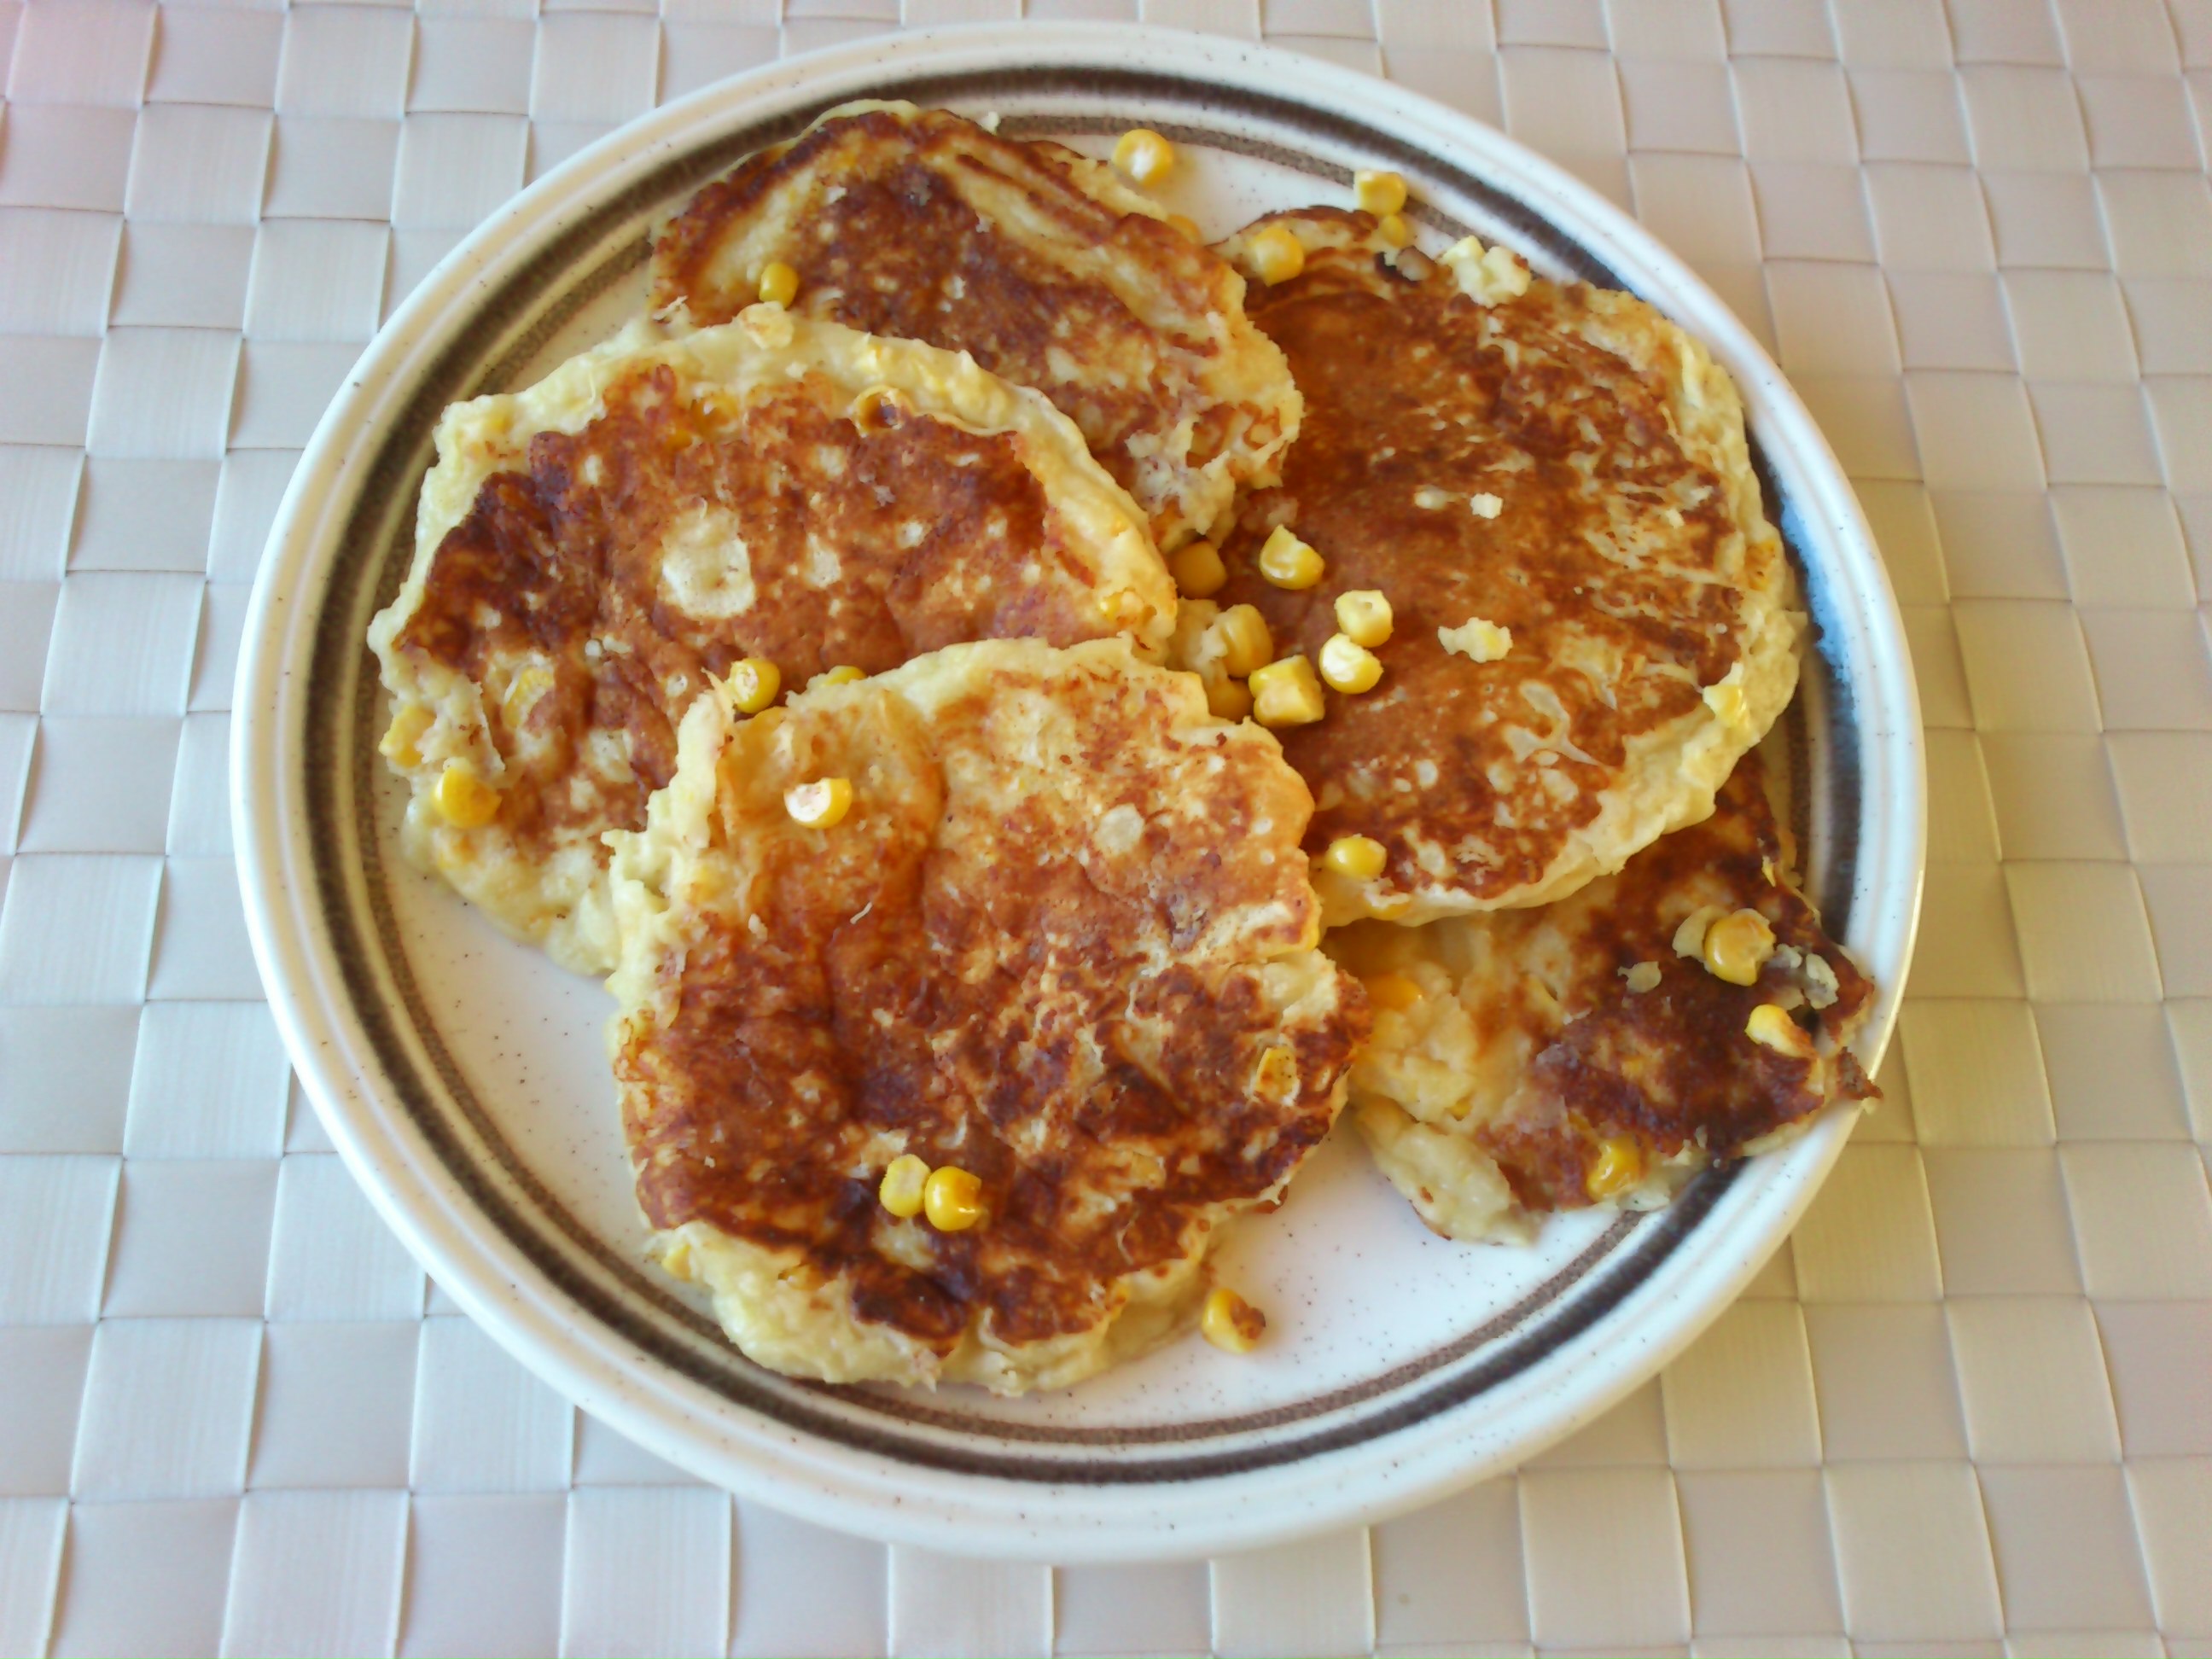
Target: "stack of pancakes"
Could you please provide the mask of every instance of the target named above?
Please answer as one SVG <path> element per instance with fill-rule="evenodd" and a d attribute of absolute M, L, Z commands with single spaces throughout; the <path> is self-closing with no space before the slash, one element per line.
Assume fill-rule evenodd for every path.
<path fill-rule="evenodd" d="M 641 1204 L 665 1268 L 707 1288 L 732 1340 L 763 1364 L 813 1378 L 1060 1387 L 1159 1344 L 1194 1319 L 1223 1225 L 1273 1203 L 1349 1100 L 1380 1166 L 1432 1228 L 1457 1238 L 1512 1237 L 1554 1208 L 1660 1201 L 1687 1170 L 1759 1148 L 1867 1085 L 1844 1048 L 1871 992 L 1802 896 L 1753 750 L 1792 695 L 1802 628 L 1791 569 L 1760 508 L 1735 390 L 1703 349 L 1632 297 L 1546 282 L 1468 242 L 1431 261 L 1370 215 L 1318 208 L 1262 222 L 1212 249 L 1097 161 L 936 111 L 848 105 L 704 188 L 655 235 L 648 317 L 529 388 L 449 409 L 420 502 L 414 566 L 369 635 L 394 705 L 382 752 L 410 787 L 403 844 L 504 927 L 616 993 L 611 1048 Z M 1346 591 L 1382 593 L 1393 615 L 1380 683 L 1274 730 L 1217 713 L 1242 701 L 1216 639 L 1231 611 L 1281 659 L 1317 654 Z M 1285 527 L 1321 555 L 1324 574 L 1300 588 L 1272 580 L 1260 554 Z M 959 1177 L 953 1209 L 896 1199 L 907 1170 Z"/>

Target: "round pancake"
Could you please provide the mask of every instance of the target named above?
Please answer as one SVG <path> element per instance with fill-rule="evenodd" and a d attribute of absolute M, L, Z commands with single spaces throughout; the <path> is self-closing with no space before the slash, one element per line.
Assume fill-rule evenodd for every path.
<path fill-rule="evenodd" d="M 1097 458 L 1143 507 L 1164 550 L 1210 531 L 1241 484 L 1271 478 L 1277 453 L 1298 427 L 1300 399 L 1279 350 L 1244 318 L 1243 279 L 1218 257 L 1166 223 L 1160 208 L 1121 185 L 1107 167 L 1054 144 L 1009 141 L 951 112 L 872 100 L 833 108 L 794 142 L 761 151 L 702 191 L 662 229 L 654 244 L 652 295 L 656 312 L 677 325 L 719 323 L 753 300 L 764 266 L 781 261 L 798 273 L 797 309 L 866 331 L 970 352 L 985 368 L 1042 392 L 1077 422 Z"/>
<path fill-rule="evenodd" d="M 1216 602 L 1258 605 L 1282 654 L 1316 652 L 1335 629 L 1332 601 L 1346 590 L 1381 589 L 1395 611 L 1379 687 L 1355 696 L 1330 694 L 1322 720 L 1282 732 L 1285 750 L 1317 797 L 1309 848 L 1357 834 L 1383 844 L 1388 868 L 1374 881 L 1319 876 L 1330 924 L 1374 915 L 1407 922 L 1548 901 L 1613 869 L 1662 833 L 1704 816 L 1735 760 L 1763 735 L 1793 692 L 1802 620 L 1789 562 L 1761 510 L 1739 401 L 1729 379 L 1699 344 L 1631 295 L 1537 279 L 1497 250 L 1489 266 L 1434 261 L 1381 244 L 1368 215 L 1317 209 L 1259 222 L 1289 226 L 1309 250 L 1304 274 L 1250 295 L 1253 319 L 1285 349 L 1308 404 L 1279 488 L 1247 496 L 1222 550 L 1231 577 Z M 1285 523 L 1327 561 L 1320 584 L 1297 592 L 1270 586 L 1254 566 L 1264 538 Z M 1224 245 L 1232 260 L 1249 260 L 1254 226 Z"/>
<path fill-rule="evenodd" d="M 788 687 L 839 664 L 876 672 L 953 641 L 1012 635 L 1068 645 L 1124 629 L 1157 652 L 1173 623 L 1175 590 L 1134 506 L 1091 459 L 1078 431 L 1042 397 L 988 375 L 966 357 L 757 307 L 734 324 L 656 343 L 639 330 L 568 362 L 524 392 L 478 398 L 447 410 L 420 501 L 415 561 L 404 588 L 369 630 L 396 712 L 384 750 L 412 785 L 404 846 L 510 930 L 580 972 L 610 971 L 617 947 L 605 893 L 604 831 L 642 827 L 647 797 L 673 772 L 676 721 L 707 680 L 746 656 L 772 659 Z M 441 809 L 440 790 L 449 765 L 495 790 L 495 817 L 473 825 Z"/>
<path fill-rule="evenodd" d="M 1367 921 L 1330 934 L 1328 950 L 1367 981 L 1375 1007 L 1374 1034 L 1353 1072 L 1354 1115 L 1379 1165 L 1434 1230 L 1451 1238 L 1525 1237 L 1533 1215 L 1590 1204 L 1593 1178 L 1609 1140 L 1633 1180 L 1609 1200 L 1643 1208 L 1663 1201 L 1694 1169 L 1777 1145 L 1832 1102 L 1865 1100 L 1876 1093 L 1845 1047 L 1870 1010 L 1875 988 L 1831 938 L 1788 872 L 1790 848 L 1776 822 L 1756 752 L 1738 765 L 1711 816 L 1640 851 L 1622 870 L 1547 907 L 1498 911 L 1411 928 Z M 1778 945 L 1753 986 L 1732 984 L 1680 952 L 1712 918 L 1748 907 L 1768 920 Z M 1796 1058 L 1751 1040 L 1746 1024 L 1759 1005 L 1780 1005 L 1811 1037 L 1810 1054 Z"/>
<path fill-rule="evenodd" d="M 1206 1254 L 1224 1221 L 1272 1200 L 1336 1117 L 1365 1010 L 1357 986 L 1316 949 L 1319 915 L 1297 845 L 1310 800 L 1263 731 L 1212 720 L 1194 678 L 1141 664 L 1120 641 L 1059 651 L 1029 641 L 956 646 L 868 681 L 817 688 L 751 721 L 707 696 L 684 719 L 677 777 L 653 801 L 645 832 L 612 836 L 623 946 L 611 1040 L 641 1205 L 669 1271 L 708 1286 L 732 1340 L 763 1365 L 826 1381 L 976 1382 L 1001 1393 L 1064 1386 L 1164 1340 L 1194 1312 Z M 965 1232 L 894 1218 L 877 1196 L 887 1164 L 906 1152 L 980 1177 L 986 1218 Z M 787 812 L 786 789 L 827 776 L 850 780 L 850 811 L 830 829 L 802 829 Z"/>

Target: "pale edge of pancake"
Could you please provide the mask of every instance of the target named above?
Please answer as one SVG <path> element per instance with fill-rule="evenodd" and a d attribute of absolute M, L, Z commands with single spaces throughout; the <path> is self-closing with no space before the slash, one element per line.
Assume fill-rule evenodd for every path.
<path fill-rule="evenodd" d="M 1011 1346 L 989 1341 L 971 1327 L 946 1358 L 896 1331 L 854 1319 L 843 1276 L 823 1277 L 799 1251 L 772 1249 L 698 1220 L 653 1233 L 647 1251 L 672 1276 L 705 1287 L 727 1337 L 751 1359 L 777 1371 L 832 1382 L 975 1383 L 1001 1395 L 1066 1387 L 1152 1351 L 1190 1328 L 1210 1279 L 1206 1260 L 1224 1231 L 1216 1213 L 1193 1254 L 1124 1277 L 1109 1287 L 1125 1297 L 1119 1310 L 1100 1323 L 1048 1341 Z M 620 964 L 606 982 L 619 1007 L 606 1032 L 610 1054 L 619 1056 L 636 1022 L 658 1020 L 679 985 L 665 964 L 681 957 L 696 910 L 743 884 L 714 842 L 719 817 L 717 764 L 736 719 L 719 696 L 702 696 L 690 707 L 679 730 L 678 773 L 650 801 L 646 830 L 611 833 L 613 903 L 623 940 Z M 805 708 L 857 707 L 889 690 L 924 714 L 971 693 L 1000 653 L 1048 653 L 1073 661 L 1090 656 L 1146 672 L 1120 641 L 1103 640 L 1059 653 L 1030 642 L 993 641 L 945 648 L 862 684 L 814 688 L 795 702 Z M 1262 981 L 1286 1025 L 1327 1018 L 1340 994 L 1336 970 L 1308 939 L 1297 951 L 1270 958 Z M 1174 696 L 1184 712 L 1179 726 L 1214 725 L 1195 681 L 1178 675 Z M 1255 907 L 1243 925 L 1264 930 L 1268 907 Z M 1290 1175 L 1261 1201 L 1279 1197 Z"/>
<path fill-rule="evenodd" d="M 1278 483 L 1278 460 L 1298 431 L 1304 404 L 1281 351 L 1243 312 L 1243 275 L 1232 265 L 1230 272 L 1237 283 L 1231 310 L 1207 312 L 1207 363 L 1201 378 L 1207 392 L 1219 404 L 1270 410 L 1277 418 L 1278 436 L 1261 446 L 1231 446 L 1189 476 L 1191 481 L 1176 496 L 1176 522 L 1161 536 L 1166 551 L 1189 540 L 1226 530 L 1239 489 Z M 1166 221 L 1167 210 L 1123 182 L 1108 164 L 1049 141 L 1025 141 L 1065 167 L 1076 188 L 1115 213 Z M 795 194 L 777 193 L 746 236 L 722 249 L 721 262 L 752 283 L 776 249 L 797 234 Z M 1188 319 L 1180 315 L 1161 317 L 1143 278 L 1104 255 L 1086 256 L 1077 275 L 1104 284 L 1139 319 L 1180 340 L 1187 335 Z M 878 111 L 905 121 L 923 112 L 911 101 L 860 99 L 831 107 L 809 125 L 809 132 L 835 119 Z M 657 313 L 658 320 L 674 331 L 691 326 L 681 300 Z M 666 223 L 689 207 L 688 198 L 652 226 L 652 244 L 657 248 Z M 795 139 L 769 150 L 778 154 L 799 141 Z M 1011 234 L 1032 228 L 1006 227 Z"/>
<path fill-rule="evenodd" d="M 732 323 L 669 339 L 647 321 L 634 322 L 608 343 L 571 359 L 523 392 L 493 394 L 449 406 L 436 428 L 437 457 L 419 495 L 413 563 L 399 592 L 368 632 L 396 714 L 411 705 L 430 709 L 435 722 L 416 744 L 420 763 L 400 769 L 412 790 L 402 830 L 402 848 L 417 867 L 439 874 L 513 936 L 538 945 L 571 971 L 601 975 L 614 967 L 619 948 L 602 866 L 586 843 L 568 843 L 544 861 L 520 859 L 497 829 L 470 831 L 446 824 L 431 799 L 446 762 L 464 759 L 496 788 L 505 772 L 486 717 L 483 689 L 464 675 L 396 651 L 395 638 L 420 607 L 439 544 L 471 511 L 485 481 L 498 471 L 526 468 L 530 440 L 541 431 L 574 434 L 604 415 L 606 388 L 642 368 L 666 363 L 683 379 L 711 383 L 739 397 L 818 374 L 854 397 L 886 386 L 903 392 L 920 412 L 981 434 L 1018 433 L 1025 462 L 1073 544 L 1097 560 L 1105 613 L 1141 615 L 1139 646 L 1156 656 L 1173 627 L 1176 593 L 1138 507 L 1091 458 L 1076 426 L 1040 394 L 985 373 L 969 357 L 911 342 L 875 338 L 830 323 L 794 318 L 775 306 L 754 306 Z"/>

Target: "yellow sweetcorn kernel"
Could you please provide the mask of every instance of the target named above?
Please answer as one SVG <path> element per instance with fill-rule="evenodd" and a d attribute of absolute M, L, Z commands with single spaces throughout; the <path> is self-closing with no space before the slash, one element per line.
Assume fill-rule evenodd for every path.
<path fill-rule="evenodd" d="M 1745 1034 L 1753 1041 L 1792 1059 L 1809 1059 L 1814 1052 L 1809 1036 L 1779 1005 L 1769 1003 L 1755 1007 L 1747 1019 Z"/>
<path fill-rule="evenodd" d="M 796 297 L 799 285 L 799 275 L 791 265 L 781 261 L 772 261 L 763 269 L 758 285 L 758 297 L 761 301 L 787 307 Z"/>
<path fill-rule="evenodd" d="M 830 777 L 797 785 L 785 791 L 785 802 L 789 817 L 804 827 L 820 829 L 832 828 L 845 817 L 852 805 L 853 793 L 850 782 L 843 777 Z"/>
<path fill-rule="evenodd" d="M 1388 641 L 1394 629 L 1394 612 L 1389 599 L 1380 590 L 1350 590 L 1338 595 L 1333 606 L 1340 630 L 1358 645 L 1372 649 Z"/>
<path fill-rule="evenodd" d="M 1775 950 L 1775 933 L 1765 918 L 1755 909 L 1741 908 L 1715 921 L 1707 928 L 1701 946 L 1701 957 L 1708 971 L 1732 984 L 1747 987 L 1756 983 L 1761 971 Z"/>
<path fill-rule="evenodd" d="M 1356 835 L 1340 837 L 1331 842 L 1322 857 L 1324 866 L 1358 881 L 1371 880 L 1380 876 L 1387 866 L 1387 850 L 1381 842 L 1367 836 Z"/>
<path fill-rule="evenodd" d="M 1223 665 L 1230 675 L 1241 678 L 1253 674 L 1273 659 L 1273 643 L 1268 624 L 1256 607 L 1248 604 L 1232 606 L 1220 613 L 1208 627 L 1218 642 Z"/>
<path fill-rule="evenodd" d="M 1227 582 L 1227 570 L 1213 542 L 1200 539 L 1188 544 L 1171 556 L 1169 562 L 1171 574 L 1182 597 L 1196 599 L 1210 598 Z"/>
<path fill-rule="evenodd" d="M 878 1187 L 878 1196 L 881 1206 L 893 1216 L 904 1219 L 921 1214 L 925 1204 L 925 1189 L 932 1173 L 923 1159 L 909 1152 L 895 1158 L 886 1168 Z"/>
<path fill-rule="evenodd" d="M 410 770 L 422 763 L 418 744 L 436 721 L 433 710 L 422 704 L 405 704 L 396 713 L 387 730 L 379 742 L 379 752 L 396 766 Z"/>
<path fill-rule="evenodd" d="M 434 790 L 434 801 L 441 817 L 457 828 L 471 829 L 487 826 L 497 817 L 501 803 L 499 792 L 483 781 L 467 763 L 456 761 L 447 763 Z"/>
<path fill-rule="evenodd" d="M 965 1231 L 975 1225 L 983 1217 L 981 1182 L 974 1175 L 956 1166 L 945 1165 L 932 1171 L 925 1182 L 923 1204 L 929 1224 L 939 1231 L 949 1232 Z"/>
<path fill-rule="evenodd" d="M 1325 574 L 1326 565 L 1321 556 L 1285 526 L 1277 526 L 1263 544 L 1257 561 L 1261 575 L 1273 586 L 1288 590 L 1303 590 L 1315 586 Z"/>
<path fill-rule="evenodd" d="M 1164 182 L 1173 173 L 1176 157 L 1172 145 L 1157 131 L 1139 127 L 1125 132 L 1117 142 L 1113 153 L 1112 166 L 1134 183 L 1148 188 Z"/>
<path fill-rule="evenodd" d="M 1358 170 L 1354 176 L 1355 199 L 1360 210 L 1380 217 L 1397 214 L 1406 206 L 1408 193 L 1406 180 L 1398 173 L 1384 170 Z"/>
<path fill-rule="evenodd" d="M 1631 1138 L 1616 1135 L 1601 1141 L 1599 1156 L 1585 1175 L 1586 1194 L 1595 1201 L 1615 1197 L 1636 1187 L 1644 1177 L 1644 1158 L 1641 1147 Z"/>
<path fill-rule="evenodd" d="M 1408 976 L 1399 973 L 1385 973 L 1363 982 L 1370 1004 L 1377 1010 L 1401 1012 L 1413 1006 L 1422 1000 L 1424 994 L 1417 982 Z"/>
<path fill-rule="evenodd" d="M 838 665 L 825 671 L 808 682 L 808 690 L 818 686 L 835 686 L 859 682 L 867 678 L 866 672 L 854 665 Z"/>
<path fill-rule="evenodd" d="M 1410 245 L 1414 239 L 1411 225 L 1401 213 L 1393 212 L 1383 216 L 1376 222 L 1376 234 L 1385 246 L 1395 249 L 1401 249 Z"/>
<path fill-rule="evenodd" d="M 1166 222 L 1188 240 L 1194 242 L 1202 242 L 1204 239 L 1203 233 L 1196 222 L 1187 216 L 1180 214 L 1169 214 Z"/>
<path fill-rule="evenodd" d="M 1217 719 L 1231 721 L 1242 720 L 1252 714 L 1253 696 L 1245 683 L 1233 678 L 1224 678 L 1206 682 L 1206 688 L 1209 712 Z"/>
<path fill-rule="evenodd" d="M 1265 1316 L 1228 1287 L 1217 1287 L 1210 1292 L 1204 1304 L 1200 1324 L 1206 1341 L 1230 1353 L 1243 1354 L 1254 1351 L 1267 1327 Z"/>
<path fill-rule="evenodd" d="M 1253 234 L 1248 246 L 1252 261 L 1262 281 L 1271 286 L 1293 279 L 1303 272 L 1306 259 L 1305 250 L 1295 234 L 1284 225 L 1268 225 Z"/>
<path fill-rule="evenodd" d="M 1287 1100 L 1296 1094 L 1299 1079 L 1295 1054 L 1286 1046 L 1273 1046 L 1263 1050 L 1256 1066 L 1253 1085 L 1255 1092 L 1265 1098 L 1276 1101 Z"/>
<path fill-rule="evenodd" d="M 1324 694 L 1310 661 L 1301 653 L 1267 665 L 1251 674 L 1249 683 L 1254 700 L 1254 717 L 1261 725 L 1273 728 L 1312 723 L 1322 720 L 1326 711 Z"/>
<path fill-rule="evenodd" d="M 1324 643 L 1318 654 L 1321 677 L 1331 688 L 1346 694 L 1359 694 L 1372 690 L 1382 675 L 1382 665 L 1374 653 L 1344 634 L 1335 634 Z"/>
<path fill-rule="evenodd" d="M 538 702 L 554 684 L 553 676 L 547 669 L 533 664 L 519 672 L 510 683 L 500 701 L 509 731 L 519 730 Z"/>
<path fill-rule="evenodd" d="M 757 714 L 774 703 L 781 689 L 781 674 L 775 665 L 764 658 L 749 657 L 732 664 L 725 680 L 731 703 L 738 712 L 749 715 Z"/>

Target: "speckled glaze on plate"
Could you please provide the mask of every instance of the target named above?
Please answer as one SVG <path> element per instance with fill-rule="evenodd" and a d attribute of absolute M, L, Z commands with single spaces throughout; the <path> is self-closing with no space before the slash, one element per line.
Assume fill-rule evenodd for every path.
<path fill-rule="evenodd" d="M 1681 264 L 1595 193 L 1491 130 L 1400 89 L 1305 58 L 1218 39 L 1125 27 L 1030 26 L 901 35 L 781 64 L 672 104 L 587 149 L 501 210 L 433 272 L 374 340 L 316 432 L 282 507 L 254 597 L 236 695 L 234 811 L 249 930 L 293 1061 L 356 1176 L 441 1285 L 526 1364 L 646 1447 L 696 1473 L 824 1524 L 957 1553 L 1062 1559 L 1154 1559 L 1245 1548 L 1405 1510 L 1509 1466 L 1594 1417 L 1656 1370 L 1730 1301 L 1801 1215 L 1848 1133 L 1833 1116 L 1782 1154 L 1698 1178 L 1670 1209 L 1645 1217 L 1563 1216 L 1528 1250 L 1450 1244 L 1429 1235 L 1342 1133 L 1310 1164 L 1279 1212 L 1247 1223 L 1224 1246 L 1222 1272 L 1270 1313 L 1270 1341 L 1243 1358 L 1189 1340 L 1065 1394 L 1007 1402 L 969 1390 L 831 1389 L 768 1374 L 731 1350 L 697 1301 L 646 1267 L 601 1036 L 611 999 L 508 939 L 396 855 L 401 791 L 373 752 L 385 705 L 362 635 L 407 567 L 415 501 L 439 410 L 453 399 L 518 386 L 611 331 L 640 303 L 647 222 L 755 147 L 791 136 L 828 106 L 863 94 L 941 105 L 1100 153 L 1129 125 L 1160 129 L 1185 153 L 1166 203 L 1218 235 L 1268 208 L 1346 200 L 1353 167 L 1393 167 L 1413 181 L 1425 246 L 1473 231 L 1522 251 L 1540 270 L 1634 290 L 1710 343 L 1743 390 L 1770 507 L 1805 574 L 1819 635 L 1802 691 L 1773 745 L 1787 769 L 1815 896 L 1883 991 L 1862 1054 L 1870 1070 L 1887 1042 L 1917 912 L 1924 828 L 1917 702 L 1893 599 L 1850 488 L 1804 409 L 1743 327 Z"/>

